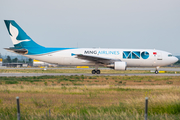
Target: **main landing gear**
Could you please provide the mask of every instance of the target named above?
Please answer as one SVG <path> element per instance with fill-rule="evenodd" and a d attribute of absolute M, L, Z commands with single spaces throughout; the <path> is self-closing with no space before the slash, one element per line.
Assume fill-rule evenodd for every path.
<path fill-rule="evenodd" d="M 92 74 L 100 74 L 100 70 L 98 70 L 98 65 L 96 63 L 95 68 L 96 69 L 92 70 Z"/>
<path fill-rule="evenodd" d="M 100 74 L 100 70 L 92 70 L 92 74 L 97 74 L 95 73 Z"/>

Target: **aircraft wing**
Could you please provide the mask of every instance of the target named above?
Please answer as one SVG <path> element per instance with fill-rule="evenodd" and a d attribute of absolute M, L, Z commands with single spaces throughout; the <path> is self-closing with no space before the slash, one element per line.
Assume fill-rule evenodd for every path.
<path fill-rule="evenodd" d="M 108 64 L 112 63 L 116 61 L 122 61 L 119 59 L 115 59 L 104 57 L 94 56 L 90 55 L 76 54 L 77 58 L 85 60 L 87 60 L 97 63 L 104 64 Z"/>

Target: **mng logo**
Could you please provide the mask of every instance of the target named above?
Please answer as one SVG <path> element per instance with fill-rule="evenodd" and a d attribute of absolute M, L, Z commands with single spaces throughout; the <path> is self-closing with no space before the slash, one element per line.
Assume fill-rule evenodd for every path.
<path fill-rule="evenodd" d="M 140 57 L 144 59 L 150 58 L 149 57 L 149 53 L 146 51 L 141 52 L 139 51 L 123 51 L 123 59 L 140 59 Z"/>

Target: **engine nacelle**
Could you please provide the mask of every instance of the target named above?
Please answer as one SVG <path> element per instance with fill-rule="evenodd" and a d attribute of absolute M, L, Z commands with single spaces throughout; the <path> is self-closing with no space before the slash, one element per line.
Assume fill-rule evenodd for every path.
<path fill-rule="evenodd" d="M 120 61 L 122 62 L 114 62 L 114 64 L 108 65 L 106 66 L 115 70 L 126 70 L 127 64 L 128 63 L 124 62 Z"/>
<path fill-rule="evenodd" d="M 126 70 L 127 64 L 126 62 L 115 62 L 114 65 L 114 69 L 117 70 Z"/>

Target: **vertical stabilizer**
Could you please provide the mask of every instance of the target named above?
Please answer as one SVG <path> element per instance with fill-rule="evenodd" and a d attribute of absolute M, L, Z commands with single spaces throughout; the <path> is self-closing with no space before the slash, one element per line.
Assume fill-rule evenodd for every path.
<path fill-rule="evenodd" d="M 13 43 L 15 48 L 20 48 L 35 47 L 43 47 L 39 45 L 30 38 L 17 23 L 13 20 L 4 20 L 5 23 L 11 39 Z"/>

